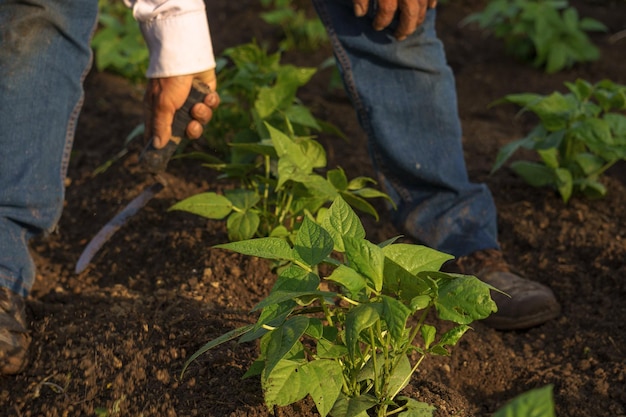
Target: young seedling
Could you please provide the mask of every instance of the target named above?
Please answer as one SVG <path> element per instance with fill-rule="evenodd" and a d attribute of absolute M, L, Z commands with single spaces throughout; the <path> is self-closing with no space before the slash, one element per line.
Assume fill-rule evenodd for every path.
<path fill-rule="evenodd" d="M 607 192 L 606 188 L 600 181 L 602 174 L 615 163 L 626 158 L 626 86 L 617 84 L 609 80 L 603 80 L 594 85 L 579 78 L 575 83 L 565 83 L 570 92 L 566 94 L 555 92 L 546 96 L 528 93 L 508 95 L 496 103 L 514 103 L 538 116 L 540 123 L 524 138 L 505 145 L 500 151 L 492 171 L 496 172 L 519 148 L 534 149 L 540 157 L 541 162 L 527 161 L 515 161 L 510 165 L 513 170 L 532 186 L 549 186 L 555 188 L 566 203 L 576 192 L 591 198 L 603 197 Z"/>

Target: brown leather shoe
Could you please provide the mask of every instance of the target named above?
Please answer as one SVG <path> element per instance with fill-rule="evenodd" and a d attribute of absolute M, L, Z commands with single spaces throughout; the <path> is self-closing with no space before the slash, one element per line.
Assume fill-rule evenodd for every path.
<path fill-rule="evenodd" d="M 24 298 L 1 286 L 0 291 L 0 374 L 9 375 L 19 373 L 25 368 L 27 361 L 27 354 L 31 339 L 27 329 Z"/>
<path fill-rule="evenodd" d="M 446 269 L 450 272 L 456 272 L 467 275 L 474 275 L 482 281 L 496 288 L 505 294 L 492 290 L 491 295 L 499 310 L 482 321 L 490 327 L 501 330 L 513 330 L 531 328 L 542 324 L 559 316 L 561 309 L 551 289 L 544 285 L 521 277 L 512 272 L 509 265 L 504 259 L 501 251 L 493 249 L 474 252 L 469 255 L 456 259 L 451 267 Z"/>

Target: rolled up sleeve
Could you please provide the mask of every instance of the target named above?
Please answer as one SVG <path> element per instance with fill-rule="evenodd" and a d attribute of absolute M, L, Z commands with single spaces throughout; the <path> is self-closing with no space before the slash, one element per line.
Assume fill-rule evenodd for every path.
<path fill-rule="evenodd" d="M 146 75 L 150 78 L 168 77 L 202 72 L 215 67 L 215 61 L 208 22 L 205 7 L 203 0 L 125 0 L 126 4 L 133 9 L 133 14 L 139 24 L 150 53 L 150 62 Z"/>

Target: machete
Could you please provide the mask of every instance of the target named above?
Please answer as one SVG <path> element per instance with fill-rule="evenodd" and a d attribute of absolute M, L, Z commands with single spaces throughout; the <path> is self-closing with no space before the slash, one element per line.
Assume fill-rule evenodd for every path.
<path fill-rule="evenodd" d="M 189 95 L 183 106 L 176 111 L 172 127 L 172 136 L 164 148 L 158 149 L 154 147 L 151 140 L 140 155 L 140 161 L 141 167 L 155 178 L 156 182 L 148 186 L 100 229 L 87 245 L 80 256 L 75 267 L 75 273 L 79 274 L 85 270 L 93 258 L 100 249 L 123 225 L 165 187 L 165 181 L 158 175 L 165 171 L 168 163 L 184 136 L 188 123 L 192 120 L 191 109 L 197 102 L 202 102 L 210 90 L 209 86 L 195 79 Z"/>

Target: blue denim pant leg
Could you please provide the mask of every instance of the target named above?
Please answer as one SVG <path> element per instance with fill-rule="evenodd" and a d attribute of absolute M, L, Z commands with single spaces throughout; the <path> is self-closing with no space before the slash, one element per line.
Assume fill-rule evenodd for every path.
<path fill-rule="evenodd" d="M 0 0 L 0 286 L 7 287 L 19 294 L 26 295 L 33 285 L 35 270 L 28 246 L 29 239 L 35 235 L 53 230 L 60 216 L 64 198 L 64 183 L 76 123 L 83 97 L 82 82 L 91 62 L 90 38 L 97 19 L 97 0 L 36 0 L 22 1 Z"/>
<path fill-rule="evenodd" d="M 376 1 L 372 1 L 369 15 L 360 19 L 354 16 L 351 0 L 313 0 L 319 15 L 326 26 L 346 89 L 356 109 L 360 123 L 367 133 L 369 150 L 376 170 L 385 188 L 398 206 L 398 210 L 393 212 L 393 219 L 397 227 L 421 243 L 456 256 L 462 256 L 481 249 L 498 248 L 496 211 L 491 193 L 485 185 L 471 183 L 468 178 L 462 146 L 454 76 L 446 61 L 444 49 L 435 32 L 435 10 L 430 10 L 425 21 L 414 34 L 404 41 L 397 41 L 393 36 L 393 26 L 378 33 L 372 27 L 372 18 L 376 10 Z"/>

